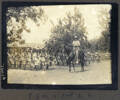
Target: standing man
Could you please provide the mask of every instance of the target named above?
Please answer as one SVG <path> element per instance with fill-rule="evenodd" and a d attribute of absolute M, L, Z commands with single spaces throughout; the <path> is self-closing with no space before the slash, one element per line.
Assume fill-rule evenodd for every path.
<path fill-rule="evenodd" d="M 81 68 L 82 73 L 84 71 L 85 61 L 85 55 L 84 50 L 81 50 L 80 55 Z"/>

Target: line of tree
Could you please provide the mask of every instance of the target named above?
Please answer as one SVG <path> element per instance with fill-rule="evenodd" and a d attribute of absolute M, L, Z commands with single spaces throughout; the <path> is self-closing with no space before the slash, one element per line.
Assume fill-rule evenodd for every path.
<path fill-rule="evenodd" d="M 94 52 L 95 51 L 110 52 L 110 25 L 111 19 L 110 14 L 110 10 L 109 10 L 105 8 L 104 8 L 100 10 L 99 13 L 98 17 L 99 19 L 99 28 L 103 31 L 101 33 L 101 37 L 99 39 L 91 41 L 91 43 L 90 43 L 92 48 L 94 48 Z"/>
<path fill-rule="evenodd" d="M 101 37 L 97 40 L 92 42 L 89 42 L 87 39 L 87 33 L 86 28 L 84 23 L 84 19 L 78 8 L 74 8 L 74 12 L 73 13 L 69 12 L 67 12 L 65 17 L 61 18 L 58 19 L 58 22 L 56 26 L 53 22 L 53 28 L 52 26 L 51 32 L 52 34 L 50 39 L 48 40 L 50 41 L 46 41 L 46 48 L 48 52 L 52 55 L 58 55 L 58 52 L 64 52 L 65 54 L 69 54 L 71 50 L 72 44 L 73 41 L 75 36 L 77 36 L 78 40 L 79 41 L 81 45 L 80 46 L 81 49 L 88 49 L 92 51 L 93 49 L 96 51 L 100 50 L 101 51 L 110 51 L 110 11 L 106 9 L 102 9 L 99 14 L 99 21 L 100 29 L 102 29 L 102 33 Z M 26 25 L 27 19 L 29 19 L 33 20 L 36 24 L 41 24 L 37 22 L 45 22 L 47 18 L 47 17 L 44 11 L 41 7 L 37 7 L 32 6 L 28 7 L 9 7 L 7 10 L 6 16 L 7 20 L 6 19 L 7 25 L 7 40 L 8 44 L 11 44 L 16 45 L 16 43 L 22 44 L 26 42 L 22 38 L 22 32 L 25 31 L 30 32 L 30 28 L 29 30 Z"/>

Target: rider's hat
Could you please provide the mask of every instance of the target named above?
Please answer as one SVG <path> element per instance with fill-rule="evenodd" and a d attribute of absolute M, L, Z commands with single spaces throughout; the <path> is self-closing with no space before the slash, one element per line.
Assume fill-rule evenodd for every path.
<path fill-rule="evenodd" d="M 79 38 L 75 35 L 74 38 L 75 39 Z"/>

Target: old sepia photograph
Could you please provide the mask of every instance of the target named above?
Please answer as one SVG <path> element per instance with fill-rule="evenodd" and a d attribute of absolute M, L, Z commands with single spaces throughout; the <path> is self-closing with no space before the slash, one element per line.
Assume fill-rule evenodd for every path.
<path fill-rule="evenodd" d="M 7 84 L 17 84 L 50 85 L 87 85 L 108 84 L 112 84 L 111 46 L 110 47 L 111 35 L 111 30 L 110 32 L 111 24 L 111 14 L 112 4 L 79 4 L 77 5 L 37 5 L 28 6 L 8 7 L 6 11 L 6 36 L 7 58 Z"/>

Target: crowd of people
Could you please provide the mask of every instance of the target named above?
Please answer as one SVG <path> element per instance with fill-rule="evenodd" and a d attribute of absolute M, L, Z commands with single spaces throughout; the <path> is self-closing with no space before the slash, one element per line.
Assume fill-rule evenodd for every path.
<path fill-rule="evenodd" d="M 52 59 L 51 59 L 50 55 L 47 54 L 44 50 L 40 50 L 29 48 L 22 48 L 18 47 L 20 48 L 9 48 L 8 51 L 8 67 L 11 68 L 16 68 L 31 69 L 43 69 L 44 65 L 46 68 L 47 69 L 48 69 L 48 65 L 51 64 Z"/>
<path fill-rule="evenodd" d="M 53 55 L 51 55 L 46 51 L 43 49 L 38 49 L 25 47 L 21 48 L 23 47 L 9 47 L 8 50 L 8 68 L 24 69 L 40 70 L 46 70 L 50 68 L 50 66 L 60 65 L 65 66 L 67 66 L 68 63 L 67 63 L 69 56 L 62 53 L 60 51 L 57 56 Z M 89 65 L 92 62 L 97 61 L 99 62 L 100 60 L 100 56 L 96 53 L 93 54 L 89 52 L 85 52 L 87 53 L 84 53 L 84 62 L 83 62 L 85 66 Z M 81 57 L 80 59 L 78 55 L 79 62 L 80 64 Z"/>

